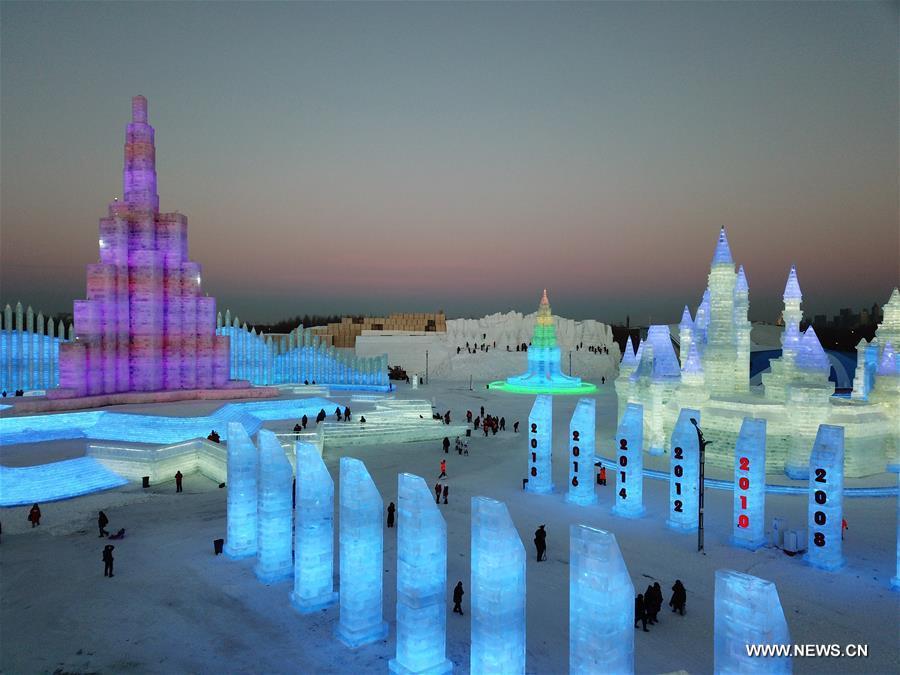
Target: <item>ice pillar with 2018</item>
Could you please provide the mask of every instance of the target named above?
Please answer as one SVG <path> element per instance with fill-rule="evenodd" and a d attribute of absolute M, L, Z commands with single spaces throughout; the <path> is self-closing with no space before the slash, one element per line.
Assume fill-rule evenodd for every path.
<path fill-rule="evenodd" d="M 482 673 L 520 675 L 525 672 L 525 549 L 504 503 L 484 497 L 472 497 L 472 510 L 471 549 L 472 553 L 470 590 L 472 619 L 471 632 L 470 671 L 473 675 Z"/>
<path fill-rule="evenodd" d="M 388 627 L 383 618 L 383 536 L 382 519 L 383 501 L 363 462 L 349 457 L 341 457 L 340 465 L 340 621 L 336 631 L 337 637 L 346 645 L 353 648 L 382 639 L 387 635 Z"/>
<path fill-rule="evenodd" d="M 292 559 L 291 532 L 292 522 L 292 500 L 291 493 L 293 474 L 291 466 L 275 434 L 268 430 L 260 430 L 258 434 L 259 453 L 258 506 L 258 548 L 255 572 L 259 580 L 265 583 L 273 583 L 290 578 Z"/>
<path fill-rule="evenodd" d="M 813 566 L 828 570 L 839 569 L 844 563 L 842 552 L 842 513 L 844 470 L 844 427 L 823 424 L 819 426 L 809 463 L 808 546 L 804 559 Z"/>
<path fill-rule="evenodd" d="M 697 531 L 699 518 L 698 507 L 699 456 L 699 441 L 696 428 L 690 419 L 700 422 L 700 411 L 685 408 L 681 410 L 671 439 L 669 516 L 667 522 L 669 528 L 685 532 Z"/>
<path fill-rule="evenodd" d="M 334 484 L 316 445 L 299 441 L 295 445 L 296 459 L 296 499 L 294 539 L 295 556 L 293 570 L 294 586 L 290 601 L 300 613 L 309 613 L 332 605 L 338 597 L 333 588 L 333 518 Z"/>
<path fill-rule="evenodd" d="M 407 675 L 417 673 L 436 675 L 452 672 L 452 664 L 446 657 L 446 599 L 447 547 L 446 524 L 435 503 L 430 489 L 421 477 L 403 473 L 398 476 L 399 516 L 398 520 L 397 613 L 396 657 L 389 662 L 389 672 Z"/>
<path fill-rule="evenodd" d="M 553 492 L 552 471 L 552 395 L 538 395 L 529 414 L 529 470 L 528 481 L 526 485 L 527 491 L 542 494 Z"/>
<path fill-rule="evenodd" d="M 257 537 L 258 499 L 257 490 L 258 456 L 256 448 L 244 429 L 243 425 L 237 422 L 228 422 L 227 454 L 227 525 L 224 552 L 229 558 L 241 558 L 255 555 L 257 551 Z"/>
<path fill-rule="evenodd" d="M 746 417 L 743 421 L 735 448 L 735 459 L 733 501 L 733 535 L 731 541 L 734 545 L 754 550 L 765 544 L 765 474 L 766 420 Z"/>
<path fill-rule="evenodd" d="M 639 404 L 629 403 L 618 426 L 616 433 L 617 459 L 616 473 L 617 477 L 617 492 L 615 498 L 615 504 L 612 510 L 613 514 L 623 517 L 636 518 L 643 516 L 645 511 L 642 501 L 643 461 L 643 406 Z"/>
<path fill-rule="evenodd" d="M 569 485 L 567 497 L 567 501 L 582 505 L 590 505 L 596 503 L 594 479 L 595 433 L 596 403 L 594 399 L 582 398 L 578 402 L 570 423 L 569 436 L 570 453 L 569 464 Z"/>
<path fill-rule="evenodd" d="M 791 657 L 770 657 L 750 656 L 747 652 L 748 645 L 787 645 L 790 641 L 790 636 L 775 584 L 754 576 L 730 570 L 717 570 L 715 579 L 714 628 L 714 672 L 719 675 L 755 673 L 780 674 L 791 672 Z"/>
<path fill-rule="evenodd" d="M 601 673 L 629 674 L 634 672 L 634 588 L 614 535 L 608 532 L 573 523 L 570 527 L 569 649 L 569 672 L 573 675 Z"/>

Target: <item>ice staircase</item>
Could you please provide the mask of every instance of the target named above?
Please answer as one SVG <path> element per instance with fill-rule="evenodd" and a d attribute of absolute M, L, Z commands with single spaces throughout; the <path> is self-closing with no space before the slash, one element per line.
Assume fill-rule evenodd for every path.
<path fill-rule="evenodd" d="M 361 413 L 353 413 L 352 422 L 324 421 L 324 447 L 371 444 L 410 442 L 440 439 L 444 437 L 464 436 L 467 426 L 463 424 L 444 425 L 442 421 L 433 419 L 432 404 L 422 400 L 407 400 L 385 399 L 375 403 L 374 409 Z M 367 419 L 365 424 L 360 422 L 361 414 Z"/>
<path fill-rule="evenodd" d="M 8 467 L 0 466 L 0 507 L 19 506 L 60 500 L 119 487 L 125 485 L 128 481 L 105 467 L 95 459 L 88 457 L 80 458 L 27 467 Z"/>

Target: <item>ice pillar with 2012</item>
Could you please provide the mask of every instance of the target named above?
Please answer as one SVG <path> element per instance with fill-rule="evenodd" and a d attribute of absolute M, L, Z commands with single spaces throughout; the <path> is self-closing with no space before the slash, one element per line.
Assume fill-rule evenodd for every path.
<path fill-rule="evenodd" d="M 346 645 L 353 648 L 382 639 L 387 635 L 388 627 L 383 618 L 383 534 L 382 521 L 383 501 L 363 462 L 349 457 L 342 457 L 340 461 L 340 621 L 336 631 L 337 637 Z"/>
<path fill-rule="evenodd" d="M 754 550 L 765 544 L 765 462 L 766 440 L 766 420 L 745 417 L 736 442 L 733 497 L 733 533 L 731 541 L 734 545 Z"/>
<path fill-rule="evenodd" d="M 295 445 L 296 459 L 296 499 L 294 541 L 295 556 L 293 570 L 294 586 L 290 601 L 300 613 L 309 613 L 332 605 L 338 597 L 333 588 L 333 516 L 334 484 L 316 445 L 299 441 Z"/>
<path fill-rule="evenodd" d="M 811 565 L 828 570 L 838 569 L 845 563 L 842 554 L 842 513 L 844 470 L 844 427 L 823 424 L 819 426 L 809 463 L 808 547 L 804 559 Z"/>
<path fill-rule="evenodd" d="M 485 497 L 472 497 L 471 562 L 471 636 L 470 671 L 473 675 L 482 673 L 518 675 L 525 673 L 525 600 L 526 596 L 525 571 L 525 549 L 504 503 Z"/>
<path fill-rule="evenodd" d="M 259 580 L 265 583 L 273 583 L 291 578 L 292 558 L 291 536 L 292 516 L 292 501 L 291 492 L 293 476 L 292 468 L 275 434 L 268 430 L 260 430 L 258 434 L 259 452 L 258 507 L 258 548 L 255 572 Z"/>
<path fill-rule="evenodd" d="M 671 440 L 669 516 L 667 522 L 669 528 L 684 532 L 692 532 L 697 530 L 699 521 L 698 502 L 699 458 L 699 441 L 696 428 L 690 419 L 699 423 L 701 413 L 697 410 L 684 408 L 680 412 Z"/>
<path fill-rule="evenodd" d="M 714 671 L 717 675 L 755 673 L 778 674 L 791 673 L 791 657 L 768 657 L 750 656 L 747 652 L 748 645 L 787 645 L 790 641 L 790 636 L 775 584 L 751 575 L 731 570 L 717 570 L 715 581 L 714 622 Z"/>
<path fill-rule="evenodd" d="M 527 491 L 542 494 L 547 494 L 553 492 L 552 471 L 552 395 L 537 395 L 529 416 L 529 470 L 528 481 L 526 485 Z"/>
<path fill-rule="evenodd" d="M 645 511 L 642 501 L 643 463 L 643 406 L 639 404 L 629 403 L 626 408 L 616 432 L 617 460 L 616 472 L 617 480 L 617 492 L 615 496 L 615 504 L 612 510 L 614 515 L 630 518 L 642 517 Z"/>
<path fill-rule="evenodd" d="M 434 501 L 431 491 L 422 478 L 411 474 L 403 473 L 398 476 L 399 515 L 398 519 L 397 614 L 396 656 L 388 663 L 390 672 L 403 674 L 424 673 L 435 675 L 452 672 L 452 664 L 446 657 L 446 610 L 447 540 L 445 521 Z"/>
<path fill-rule="evenodd" d="M 629 674 L 634 672 L 634 588 L 614 535 L 608 532 L 583 525 L 572 524 L 570 529 L 569 634 L 569 673 L 573 675 L 601 673 Z"/>
<path fill-rule="evenodd" d="M 257 540 L 258 496 L 257 492 L 258 454 L 255 446 L 247 434 L 242 424 L 235 422 L 228 422 L 227 454 L 227 522 L 224 552 L 230 558 L 242 558 L 255 555 L 257 551 Z"/>
<path fill-rule="evenodd" d="M 596 497 L 594 484 L 595 429 L 596 409 L 596 403 L 594 399 L 582 398 L 578 402 L 570 423 L 569 434 L 570 457 L 569 462 L 569 484 L 567 500 L 580 505 L 590 505 L 596 503 Z"/>

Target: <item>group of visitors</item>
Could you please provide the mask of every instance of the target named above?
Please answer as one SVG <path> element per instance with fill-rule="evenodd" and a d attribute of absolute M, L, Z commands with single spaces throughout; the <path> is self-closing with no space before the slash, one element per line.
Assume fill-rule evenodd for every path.
<path fill-rule="evenodd" d="M 647 624 L 658 624 L 658 615 L 661 609 L 663 601 L 662 591 L 659 582 L 655 582 L 648 586 L 645 592 L 636 596 L 635 601 L 635 619 L 634 624 L 636 628 L 640 622 L 644 632 L 649 632 Z M 672 612 L 679 612 L 683 617 L 686 603 L 686 590 L 680 579 L 676 580 L 672 588 L 672 595 L 668 604 L 672 608 Z"/>
<path fill-rule="evenodd" d="M 16 389 L 13 395 L 16 397 L 20 397 L 24 396 L 24 389 Z M 2 393 L 2 397 L 5 398 L 9 395 L 7 391 L 8 390 L 3 390 Z"/>

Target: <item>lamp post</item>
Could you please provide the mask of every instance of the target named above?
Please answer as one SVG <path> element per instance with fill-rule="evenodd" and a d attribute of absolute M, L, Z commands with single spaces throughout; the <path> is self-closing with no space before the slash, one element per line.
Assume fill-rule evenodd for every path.
<path fill-rule="evenodd" d="M 426 348 L 425 355 L 426 366 L 425 381 L 426 386 L 428 383 L 428 351 Z"/>
<path fill-rule="evenodd" d="M 695 418 L 690 418 L 690 422 L 695 426 L 698 438 L 699 454 L 698 517 L 698 552 L 703 552 L 704 548 L 704 484 L 705 462 L 705 448 L 712 442 L 705 440 L 702 432 Z"/>
<path fill-rule="evenodd" d="M 569 375 L 572 376 L 572 352 L 570 349 L 569 354 Z"/>

